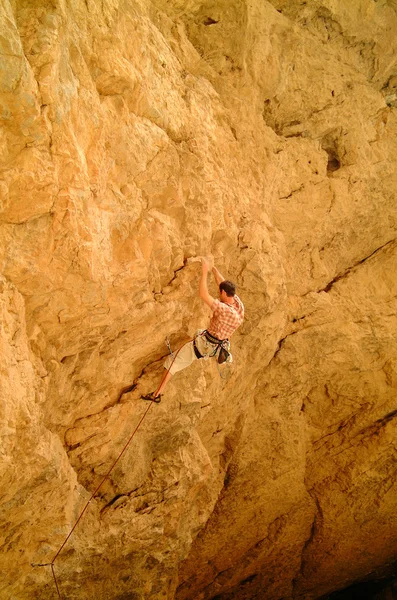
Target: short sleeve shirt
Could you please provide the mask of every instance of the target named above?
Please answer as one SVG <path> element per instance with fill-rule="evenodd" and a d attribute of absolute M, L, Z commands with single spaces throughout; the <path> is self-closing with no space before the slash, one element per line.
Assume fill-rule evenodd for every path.
<path fill-rule="evenodd" d="M 208 332 L 215 337 L 221 340 L 228 339 L 241 324 L 244 318 L 244 306 L 239 297 L 235 294 L 234 299 L 234 303 L 229 305 L 216 299 L 212 306 L 212 315 L 208 329 Z"/>

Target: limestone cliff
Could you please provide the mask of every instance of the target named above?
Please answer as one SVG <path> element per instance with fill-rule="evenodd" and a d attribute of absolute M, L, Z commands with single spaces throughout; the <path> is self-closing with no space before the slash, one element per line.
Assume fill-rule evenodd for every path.
<path fill-rule="evenodd" d="M 55 598 L 57 594 L 49 567 L 31 566 L 51 562 L 94 490 L 117 457 L 148 406 L 139 397 L 156 386 L 167 350 L 166 335 L 175 349 L 208 321 L 209 312 L 197 295 L 199 265 L 189 258 L 212 253 L 221 272 L 235 280 L 246 309 L 246 321 L 233 337 L 234 368 L 224 367 L 220 376 L 214 363 L 199 361 L 173 378 L 160 405 L 152 406 L 132 442 L 90 506 L 55 563 L 62 598 L 107 600 L 314 599 L 387 569 L 397 556 L 396 448 L 397 310 L 397 3 L 393 0 L 122 0 L 0 0 L 0 140 L 1 472 L 0 598 L 10 599 Z"/>

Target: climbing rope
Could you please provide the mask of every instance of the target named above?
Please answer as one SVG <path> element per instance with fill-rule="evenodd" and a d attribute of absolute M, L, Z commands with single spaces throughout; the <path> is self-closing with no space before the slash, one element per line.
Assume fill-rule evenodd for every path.
<path fill-rule="evenodd" d="M 86 511 L 89 505 L 99 491 L 122 456 L 127 449 L 136 433 L 147 415 L 153 403 L 150 403 L 144 413 L 135 429 L 120 453 L 107 472 L 85 505 L 67 536 L 59 548 L 51 562 L 52 563 L 36 564 L 32 564 L 33 567 L 39 567 L 50 566 L 53 578 L 59 599 L 62 598 L 54 568 L 55 562 L 70 538 Z M 170 342 L 167 336 L 165 341 L 173 360 L 167 370 L 168 373 L 177 355 L 183 346 L 174 354 L 171 348 Z M 217 364 L 218 372 L 221 378 L 224 379 L 219 368 L 218 362 Z M 216 354 L 217 348 L 212 355 L 213 356 Z M 134 386 L 130 386 L 132 391 Z"/>
<path fill-rule="evenodd" d="M 153 404 L 150 403 L 138 424 L 122 450 L 101 481 L 86 503 L 84 507 L 69 533 L 51 561 L 51 563 L 31 565 L 34 566 L 50 566 L 52 573 L 58 596 L 61 600 L 61 594 L 55 572 L 54 565 L 55 562 L 79 523 L 91 502 L 109 476 L 112 471 L 128 447 Z"/>

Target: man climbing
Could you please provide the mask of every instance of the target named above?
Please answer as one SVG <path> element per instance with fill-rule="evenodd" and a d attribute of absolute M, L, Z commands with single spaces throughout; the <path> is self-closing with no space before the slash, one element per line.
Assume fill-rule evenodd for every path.
<path fill-rule="evenodd" d="M 199 285 L 199 295 L 212 311 L 212 316 L 207 330 L 198 333 L 193 340 L 185 344 L 172 356 L 168 357 L 164 365 L 166 371 L 157 390 L 151 394 L 143 395 L 143 399 L 154 402 L 159 403 L 164 389 L 172 375 L 190 365 L 194 360 L 216 356 L 225 346 L 233 332 L 240 326 L 244 318 L 244 306 L 240 299 L 235 293 L 235 284 L 223 277 L 216 267 L 211 267 L 216 282 L 219 287 L 219 300 L 214 298 L 209 294 L 207 284 L 207 276 L 210 269 L 210 261 L 206 258 L 202 258 L 202 272 Z"/>

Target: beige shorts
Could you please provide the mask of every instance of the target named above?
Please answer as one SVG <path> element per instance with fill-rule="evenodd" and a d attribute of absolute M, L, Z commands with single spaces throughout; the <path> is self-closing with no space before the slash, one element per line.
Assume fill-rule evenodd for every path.
<path fill-rule="evenodd" d="M 193 344 L 193 339 L 185 344 L 175 352 L 167 358 L 163 366 L 173 375 L 177 372 L 182 370 L 191 365 L 194 361 L 198 359 L 195 354 Z M 198 335 L 196 338 L 196 346 L 198 350 L 203 357 L 203 359 L 207 359 L 217 354 L 217 347 L 209 343 L 203 335 Z"/>

